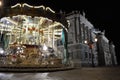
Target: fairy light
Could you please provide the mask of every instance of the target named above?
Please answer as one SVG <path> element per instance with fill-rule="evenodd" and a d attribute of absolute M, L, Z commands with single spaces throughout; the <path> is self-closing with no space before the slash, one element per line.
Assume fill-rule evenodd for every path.
<path fill-rule="evenodd" d="M 19 3 L 15 4 L 17 5 L 11 6 L 11 8 L 16 8 L 14 7 L 20 6 L 21 8 L 21 4 Z"/>
<path fill-rule="evenodd" d="M 53 11 L 50 7 L 46 7 L 46 10 L 49 10 L 53 13 L 55 13 L 55 11 Z"/>

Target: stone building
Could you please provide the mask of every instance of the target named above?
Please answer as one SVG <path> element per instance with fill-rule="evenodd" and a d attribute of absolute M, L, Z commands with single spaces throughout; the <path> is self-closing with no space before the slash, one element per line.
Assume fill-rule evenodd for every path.
<path fill-rule="evenodd" d="M 68 20 L 68 23 L 70 23 L 68 33 L 68 51 L 70 58 L 71 59 L 72 59 L 76 67 L 77 66 L 89 66 L 93 64 L 97 66 L 98 62 L 97 61 L 97 53 L 95 45 L 96 46 L 95 40 L 96 36 L 94 32 L 94 26 L 86 19 L 84 14 L 82 15 L 81 16 L 80 12 L 74 12 L 74 11 L 71 13 L 66 15 L 66 19 Z M 59 43 L 58 47 L 61 51 L 62 49 L 62 45 L 60 44 Z M 91 48 L 91 46 L 94 46 L 94 48 Z M 94 58 L 93 60 L 93 56 L 94 54 Z"/>
<path fill-rule="evenodd" d="M 113 65 L 117 65 L 117 61 L 115 51 L 115 46 L 111 40 L 109 43 L 109 48 L 112 59 L 112 63 Z"/>
<path fill-rule="evenodd" d="M 97 44 L 98 58 L 98 65 L 101 66 L 106 66 L 104 65 L 108 66 L 112 65 L 111 56 L 109 46 L 109 41 L 105 36 L 104 32 L 101 32 L 97 34 L 98 41 Z"/>
<path fill-rule="evenodd" d="M 68 51 L 70 58 L 73 61 L 74 65 L 78 67 L 79 66 L 110 66 L 114 64 L 117 64 L 115 53 L 115 50 L 114 45 L 110 44 L 109 45 L 109 41 L 105 35 L 105 33 L 95 29 L 95 28 L 91 22 L 87 20 L 86 16 L 85 18 L 85 13 L 82 14 L 78 11 L 74 11 L 68 14 L 66 14 L 66 19 L 67 19 L 69 24 L 68 37 Z M 59 40 L 58 45 L 59 46 L 57 46 L 59 50 L 63 51 L 63 47 L 61 43 L 61 40 Z"/>

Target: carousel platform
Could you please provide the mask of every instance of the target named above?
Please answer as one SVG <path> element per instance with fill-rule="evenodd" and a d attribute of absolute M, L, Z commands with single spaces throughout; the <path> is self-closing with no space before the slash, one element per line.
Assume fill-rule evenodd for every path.
<path fill-rule="evenodd" d="M 49 72 L 62 71 L 70 70 L 75 69 L 73 66 L 66 66 L 62 67 L 0 67 L 0 72 L 5 72 L 10 73 L 8 72 L 12 73 L 10 72 L 15 73 L 21 73 L 24 72 L 22 73 L 26 72 L 28 73 L 35 72 Z"/>

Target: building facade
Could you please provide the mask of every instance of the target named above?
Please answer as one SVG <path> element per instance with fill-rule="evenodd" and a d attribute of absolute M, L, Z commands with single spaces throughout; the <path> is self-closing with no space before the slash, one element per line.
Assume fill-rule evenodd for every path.
<path fill-rule="evenodd" d="M 115 46 L 112 41 L 110 42 L 109 43 L 110 47 L 109 45 L 110 53 L 112 58 L 112 62 L 113 66 L 116 65 L 117 65 L 117 61 L 115 51 Z"/>
<path fill-rule="evenodd" d="M 97 64 L 100 66 L 106 66 L 104 65 L 108 66 L 112 65 L 112 61 L 110 60 L 112 60 L 109 47 L 109 41 L 105 36 L 104 32 L 101 32 L 97 34 L 98 41 L 97 44 L 98 57 L 99 55 L 98 60 L 99 63 Z"/>
<path fill-rule="evenodd" d="M 109 44 L 109 40 L 106 37 L 104 33 L 105 32 L 102 32 L 98 30 L 97 31 L 91 22 L 86 19 L 85 14 L 85 13 L 82 14 L 78 11 L 74 11 L 68 14 L 66 14 L 66 18 L 69 22 L 70 26 L 69 24 L 68 37 L 68 52 L 70 59 L 72 59 L 73 62 L 76 67 L 85 66 L 112 66 L 113 64 L 117 64 L 114 47 L 113 45 Z M 62 47 L 63 49 L 62 44 L 58 44 L 57 48 L 58 47 L 62 52 Z"/>

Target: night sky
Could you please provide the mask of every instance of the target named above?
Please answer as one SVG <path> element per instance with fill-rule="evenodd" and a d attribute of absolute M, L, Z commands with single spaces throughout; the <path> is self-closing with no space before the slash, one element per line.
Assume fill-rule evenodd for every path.
<path fill-rule="evenodd" d="M 92 2 L 85 0 L 6 0 L 7 2 L 7 6 L 16 4 L 17 3 L 22 3 L 20 2 L 24 3 L 25 2 L 31 5 L 43 5 L 47 7 L 49 7 L 56 11 L 57 12 L 59 12 L 61 10 L 67 13 L 71 12 L 75 10 L 77 10 L 81 12 L 82 14 L 83 10 L 86 14 L 86 18 L 93 24 L 95 28 L 100 29 L 101 31 L 105 30 L 105 33 L 106 37 L 114 43 L 117 57 L 118 59 L 119 64 L 120 62 L 119 58 L 120 56 L 119 50 L 120 46 L 120 40 L 117 38 L 119 38 L 118 34 L 119 36 L 119 30 L 118 32 L 119 28 L 118 30 L 119 23 L 118 20 L 119 8 L 117 4 L 117 2 L 114 2 L 109 0 L 109 2 L 101 1 L 102 0 L 98 1 L 98 0 Z"/>

